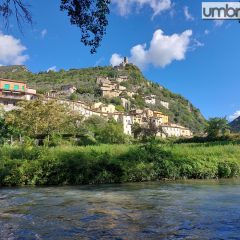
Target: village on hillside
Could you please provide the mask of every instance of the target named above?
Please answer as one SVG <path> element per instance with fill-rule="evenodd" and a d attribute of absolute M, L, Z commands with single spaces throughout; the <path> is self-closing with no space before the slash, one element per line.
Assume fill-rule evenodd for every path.
<path fill-rule="evenodd" d="M 79 113 L 85 118 L 89 118 L 91 116 L 99 116 L 108 119 L 114 118 L 117 122 L 122 123 L 124 133 L 128 135 L 133 135 L 132 127 L 136 122 L 140 126 L 145 126 L 150 124 L 156 128 L 161 129 L 157 134 L 157 136 L 165 138 L 166 137 L 190 137 L 193 135 L 190 129 L 180 125 L 171 123 L 168 116 L 159 111 L 153 110 L 149 108 L 139 109 L 131 105 L 129 98 L 133 98 L 137 91 L 128 91 L 128 89 L 120 84 L 121 83 L 128 80 L 127 76 L 119 76 L 115 78 L 101 77 L 97 77 L 96 82 L 101 92 L 101 96 L 105 98 L 119 97 L 121 100 L 121 104 L 125 111 L 121 111 L 117 110 L 115 105 L 111 104 L 105 104 L 101 102 L 96 102 L 90 105 L 83 101 L 74 101 L 67 98 L 62 98 L 62 96 L 68 97 L 78 89 L 73 85 L 62 85 L 60 90 L 52 90 L 45 94 L 37 94 L 37 90 L 28 87 L 26 83 L 16 80 L 0 79 L 0 103 L 5 111 L 10 111 L 17 108 L 17 103 L 20 101 L 30 101 L 40 97 L 45 101 L 55 100 L 60 103 L 69 106 L 70 109 Z M 156 96 L 154 95 L 144 96 L 144 101 L 150 106 L 154 106 L 156 103 Z M 124 68 L 128 61 L 126 57 L 124 60 L 117 68 Z M 169 103 L 160 100 L 160 104 L 167 109 L 169 108 Z"/>

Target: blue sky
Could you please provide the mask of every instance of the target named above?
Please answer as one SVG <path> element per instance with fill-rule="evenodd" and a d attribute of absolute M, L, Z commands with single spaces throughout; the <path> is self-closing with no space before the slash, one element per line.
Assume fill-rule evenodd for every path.
<path fill-rule="evenodd" d="M 91 55 L 89 49 L 80 42 L 80 32 L 75 26 L 71 26 L 65 12 L 59 12 L 59 0 L 42 0 L 40 1 L 31 1 L 31 11 L 33 15 L 34 23 L 32 27 L 24 25 L 23 34 L 20 33 L 15 23 L 12 21 L 8 30 L 2 28 L 0 36 L 0 65 L 25 64 L 32 72 L 44 71 L 50 69 L 58 69 L 81 68 L 99 65 L 103 66 L 117 63 L 124 56 L 128 56 L 132 62 L 138 65 L 148 79 L 159 83 L 174 92 L 179 93 L 191 101 L 195 106 L 199 108 L 206 118 L 218 116 L 240 116 L 240 104 L 239 97 L 240 79 L 238 71 L 239 67 L 239 48 L 240 24 L 236 21 L 205 21 L 201 19 L 201 1 L 197 0 L 179 1 L 175 0 L 112 0 L 111 11 L 107 33 L 96 55 Z"/>

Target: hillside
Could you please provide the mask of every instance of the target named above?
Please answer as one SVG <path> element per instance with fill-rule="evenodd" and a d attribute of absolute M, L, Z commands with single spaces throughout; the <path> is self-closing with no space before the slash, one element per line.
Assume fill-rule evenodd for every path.
<path fill-rule="evenodd" d="M 239 117 L 235 119 L 230 123 L 229 123 L 231 130 L 231 132 L 238 133 L 240 132 L 240 117 Z"/>
<path fill-rule="evenodd" d="M 13 79 L 27 82 L 28 85 L 37 89 L 38 93 L 45 93 L 54 89 L 58 90 L 63 85 L 68 84 L 72 84 L 78 89 L 72 98 L 90 103 L 98 101 L 119 105 L 120 98 L 116 97 L 111 99 L 102 97 L 101 94 L 100 89 L 96 82 L 98 77 L 104 77 L 115 78 L 119 76 L 127 76 L 128 80 L 119 84 L 126 87 L 128 91 L 137 92 L 138 94 L 134 98 L 130 98 L 131 106 L 138 108 L 143 108 L 148 107 L 152 109 L 161 111 L 169 116 L 172 123 L 177 123 L 190 128 L 195 133 L 200 133 L 204 127 L 205 123 L 205 119 L 197 108 L 196 108 L 186 99 L 179 94 L 175 94 L 158 84 L 145 79 L 140 70 L 135 66 L 131 64 L 127 64 L 125 68 L 114 68 L 109 66 L 105 67 L 98 67 L 79 69 L 61 70 L 57 72 L 49 71 L 51 72 L 40 72 L 35 74 L 30 72 L 23 66 L 0 67 L 0 77 L 3 78 Z M 146 104 L 143 98 L 150 95 L 156 95 L 156 105 Z M 161 101 L 169 102 L 169 109 L 168 109 L 161 105 Z"/>

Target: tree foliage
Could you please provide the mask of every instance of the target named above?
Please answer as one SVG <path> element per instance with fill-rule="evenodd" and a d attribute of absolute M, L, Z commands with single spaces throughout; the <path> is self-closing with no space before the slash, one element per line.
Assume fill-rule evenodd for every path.
<path fill-rule="evenodd" d="M 0 16 L 2 16 L 5 22 L 5 26 L 8 27 L 9 23 L 9 20 L 12 15 L 14 15 L 17 21 L 19 28 L 21 29 L 23 21 L 24 22 L 31 24 L 32 24 L 32 16 L 29 10 L 29 5 L 25 4 L 23 0 L 1 0 L 0 3 Z"/>
<path fill-rule="evenodd" d="M 19 105 L 19 109 L 14 110 L 6 114 L 6 122 L 11 126 L 15 126 L 19 131 L 28 136 L 35 137 L 38 135 L 50 135 L 56 133 L 74 132 L 78 127 L 81 120 L 81 116 L 70 112 L 67 107 L 54 101 L 44 102 L 40 99 L 35 100 L 27 102 L 21 102 Z"/>
<path fill-rule="evenodd" d="M 229 133 L 230 132 L 229 129 L 230 128 L 229 126 L 226 118 L 220 118 L 214 117 L 216 118 L 210 118 L 208 122 L 208 127 L 207 125 L 206 131 L 208 135 L 208 137 L 213 138 L 220 137 L 218 136 L 223 136 Z"/>
<path fill-rule="evenodd" d="M 109 120 L 107 124 L 101 129 L 100 129 L 98 138 L 101 143 L 114 143 L 112 144 L 125 143 L 126 141 L 126 136 L 123 132 L 123 129 L 122 124 L 118 123 L 114 120 Z"/>
<path fill-rule="evenodd" d="M 62 0 L 60 7 L 62 11 L 67 11 L 67 13 L 70 18 L 70 23 L 80 28 L 82 36 L 81 37 L 81 41 L 84 45 L 92 47 L 91 49 L 91 53 L 95 53 L 101 42 L 103 37 L 106 32 L 106 27 L 108 24 L 107 16 L 109 13 L 109 8 L 110 0 Z"/>

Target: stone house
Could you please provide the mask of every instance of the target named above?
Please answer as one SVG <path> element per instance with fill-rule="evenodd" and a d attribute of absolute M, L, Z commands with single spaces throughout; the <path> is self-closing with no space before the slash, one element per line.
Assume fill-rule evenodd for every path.
<path fill-rule="evenodd" d="M 121 97 L 121 104 L 125 109 L 126 110 L 130 110 L 131 106 L 131 102 L 127 99 L 123 97 Z"/>
<path fill-rule="evenodd" d="M 156 103 L 156 95 L 148 95 L 150 96 L 146 96 L 145 99 L 145 103 L 148 104 L 155 105 Z"/>
<path fill-rule="evenodd" d="M 105 113 L 114 113 L 116 110 L 114 105 L 112 104 L 108 104 L 110 105 L 101 105 L 98 109 L 100 112 Z"/>
<path fill-rule="evenodd" d="M 119 83 L 123 82 L 128 81 L 128 76 L 120 76 L 116 78 L 116 81 Z"/>
<path fill-rule="evenodd" d="M 74 93 L 77 89 L 74 85 L 65 85 L 61 86 L 61 91 L 63 94 L 70 95 Z"/>

